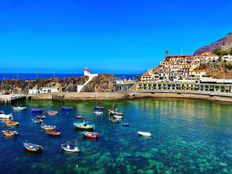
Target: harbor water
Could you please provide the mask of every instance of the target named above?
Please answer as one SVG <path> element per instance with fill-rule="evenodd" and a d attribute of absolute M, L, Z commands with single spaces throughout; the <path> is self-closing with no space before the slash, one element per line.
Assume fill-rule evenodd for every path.
<path fill-rule="evenodd" d="M 39 101 L 33 100 L 20 103 L 18 105 L 27 106 L 27 110 L 14 113 L 11 105 L 0 105 L 0 109 L 7 113 L 13 112 L 14 121 L 20 121 L 20 126 L 12 130 L 18 130 L 19 134 L 16 138 L 6 138 L 0 134 L 0 171 L 5 174 L 24 173 L 54 173 L 58 174 L 67 173 L 100 173 L 98 174 L 107 173 L 167 173 L 232 173 L 232 109 L 231 104 L 199 100 L 177 99 L 141 99 L 137 100 L 123 100 L 114 102 L 119 111 L 126 113 L 122 122 L 128 122 L 129 126 L 125 127 L 118 123 L 110 123 L 108 113 L 106 109 L 103 116 L 97 116 L 92 113 L 94 106 L 99 105 L 105 106 L 105 108 L 111 108 L 113 102 L 105 101 L 82 101 L 78 102 L 68 101 L 63 102 L 59 101 Z M 60 137 L 53 137 L 49 136 L 41 129 L 39 124 L 32 124 L 31 118 L 34 118 L 37 114 L 30 113 L 32 108 L 41 108 L 45 111 L 54 110 L 59 112 L 57 116 L 50 116 L 46 115 L 45 123 L 57 126 L 57 129 L 63 133 Z M 83 131 L 77 130 L 73 127 L 73 122 L 82 121 L 74 117 L 78 115 L 84 116 L 82 120 L 86 120 L 95 123 L 95 131 L 99 133 L 99 140 L 91 140 L 83 138 Z M 78 145 L 81 151 L 76 154 L 64 152 L 59 146 L 69 140 L 78 140 Z M 45 148 L 41 153 L 30 153 L 24 150 L 23 142 L 27 140 L 29 142 L 41 145 Z M 137 131 L 148 131 L 152 133 L 152 137 L 141 137 L 137 135 Z M 72 111 L 62 111 L 61 107 L 65 105 L 74 107 Z M 5 130 L 6 128 L 1 122 L 0 129 Z"/>

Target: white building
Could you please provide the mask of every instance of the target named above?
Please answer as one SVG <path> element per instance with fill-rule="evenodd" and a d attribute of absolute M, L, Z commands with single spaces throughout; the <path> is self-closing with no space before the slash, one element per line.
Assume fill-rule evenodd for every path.
<path fill-rule="evenodd" d="M 58 88 L 52 87 L 44 87 L 40 89 L 29 89 L 29 94 L 33 94 L 46 93 L 52 93 L 59 92 Z"/>
<path fill-rule="evenodd" d="M 222 60 L 229 61 L 231 62 L 232 60 L 232 55 L 228 54 L 229 55 L 224 55 L 222 58 Z"/>

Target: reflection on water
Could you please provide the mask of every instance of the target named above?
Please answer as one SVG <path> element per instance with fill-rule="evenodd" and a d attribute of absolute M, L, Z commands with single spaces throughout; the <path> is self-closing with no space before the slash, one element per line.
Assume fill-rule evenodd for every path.
<path fill-rule="evenodd" d="M 6 173 L 116 173 L 232 173 L 232 109 L 230 104 L 216 103 L 201 100 L 173 99 L 142 99 L 140 100 L 125 100 L 116 102 L 116 107 L 121 111 L 125 113 L 124 121 L 130 123 L 130 127 L 124 127 L 119 124 L 112 124 L 108 121 L 107 110 L 104 116 L 94 116 L 92 113 L 94 105 L 103 105 L 107 108 L 112 107 L 112 102 L 91 102 L 87 101 L 77 102 L 28 101 L 24 104 L 28 106 L 28 110 L 13 113 L 15 120 L 20 121 L 21 125 L 16 129 L 20 134 L 16 139 L 10 139 L 0 136 L 0 162 L 1 172 Z M 44 123 L 51 124 L 55 124 L 62 133 L 62 137 L 50 137 L 42 130 L 39 125 L 33 125 L 30 120 L 35 116 L 29 110 L 34 107 L 42 108 L 46 111 L 51 110 L 55 110 L 59 111 L 58 116 L 52 117 L 47 116 Z M 76 120 L 75 115 L 83 115 L 85 120 L 93 121 L 96 125 L 96 130 L 100 135 L 99 141 L 83 139 L 82 131 L 75 130 L 72 124 Z M 60 144 L 72 139 L 78 139 L 81 152 L 78 154 L 72 154 L 63 152 L 60 148 Z M 21 142 L 27 140 L 39 144 L 45 147 L 43 153 L 37 154 L 25 152 Z M 136 131 L 140 130 L 153 132 L 153 138 L 145 138 L 137 136 Z M 0 109 L 8 113 L 12 112 L 11 105 L 0 105 Z M 67 112 L 60 111 L 62 105 L 73 106 L 74 110 Z M 0 129 L 4 129 L 3 124 Z"/>

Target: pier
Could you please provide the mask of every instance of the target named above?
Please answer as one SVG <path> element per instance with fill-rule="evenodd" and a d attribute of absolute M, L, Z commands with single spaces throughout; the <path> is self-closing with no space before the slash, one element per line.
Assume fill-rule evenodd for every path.
<path fill-rule="evenodd" d="M 5 95 L 7 94 L 3 95 L 5 94 L 0 94 L 0 103 L 10 103 L 21 100 L 25 100 L 26 99 L 26 95 L 20 94 L 13 94 Z"/>

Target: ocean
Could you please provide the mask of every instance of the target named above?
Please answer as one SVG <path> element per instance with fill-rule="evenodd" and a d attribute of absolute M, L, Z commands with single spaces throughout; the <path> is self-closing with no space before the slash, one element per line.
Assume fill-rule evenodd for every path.
<path fill-rule="evenodd" d="M 0 73 L 0 80 L 17 80 L 15 79 L 24 80 L 32 80 L 36 79 L 53 78 L 60 78 L 60 79 L 68 77 L 79 77 L 84 75 L 82 74 L 61 74 L 43 73 Z M 117 80 L 126 79 L 130 79 L 134 80 L 137 79 L 138 75 L 139 74 L 114 74 Z"/>

